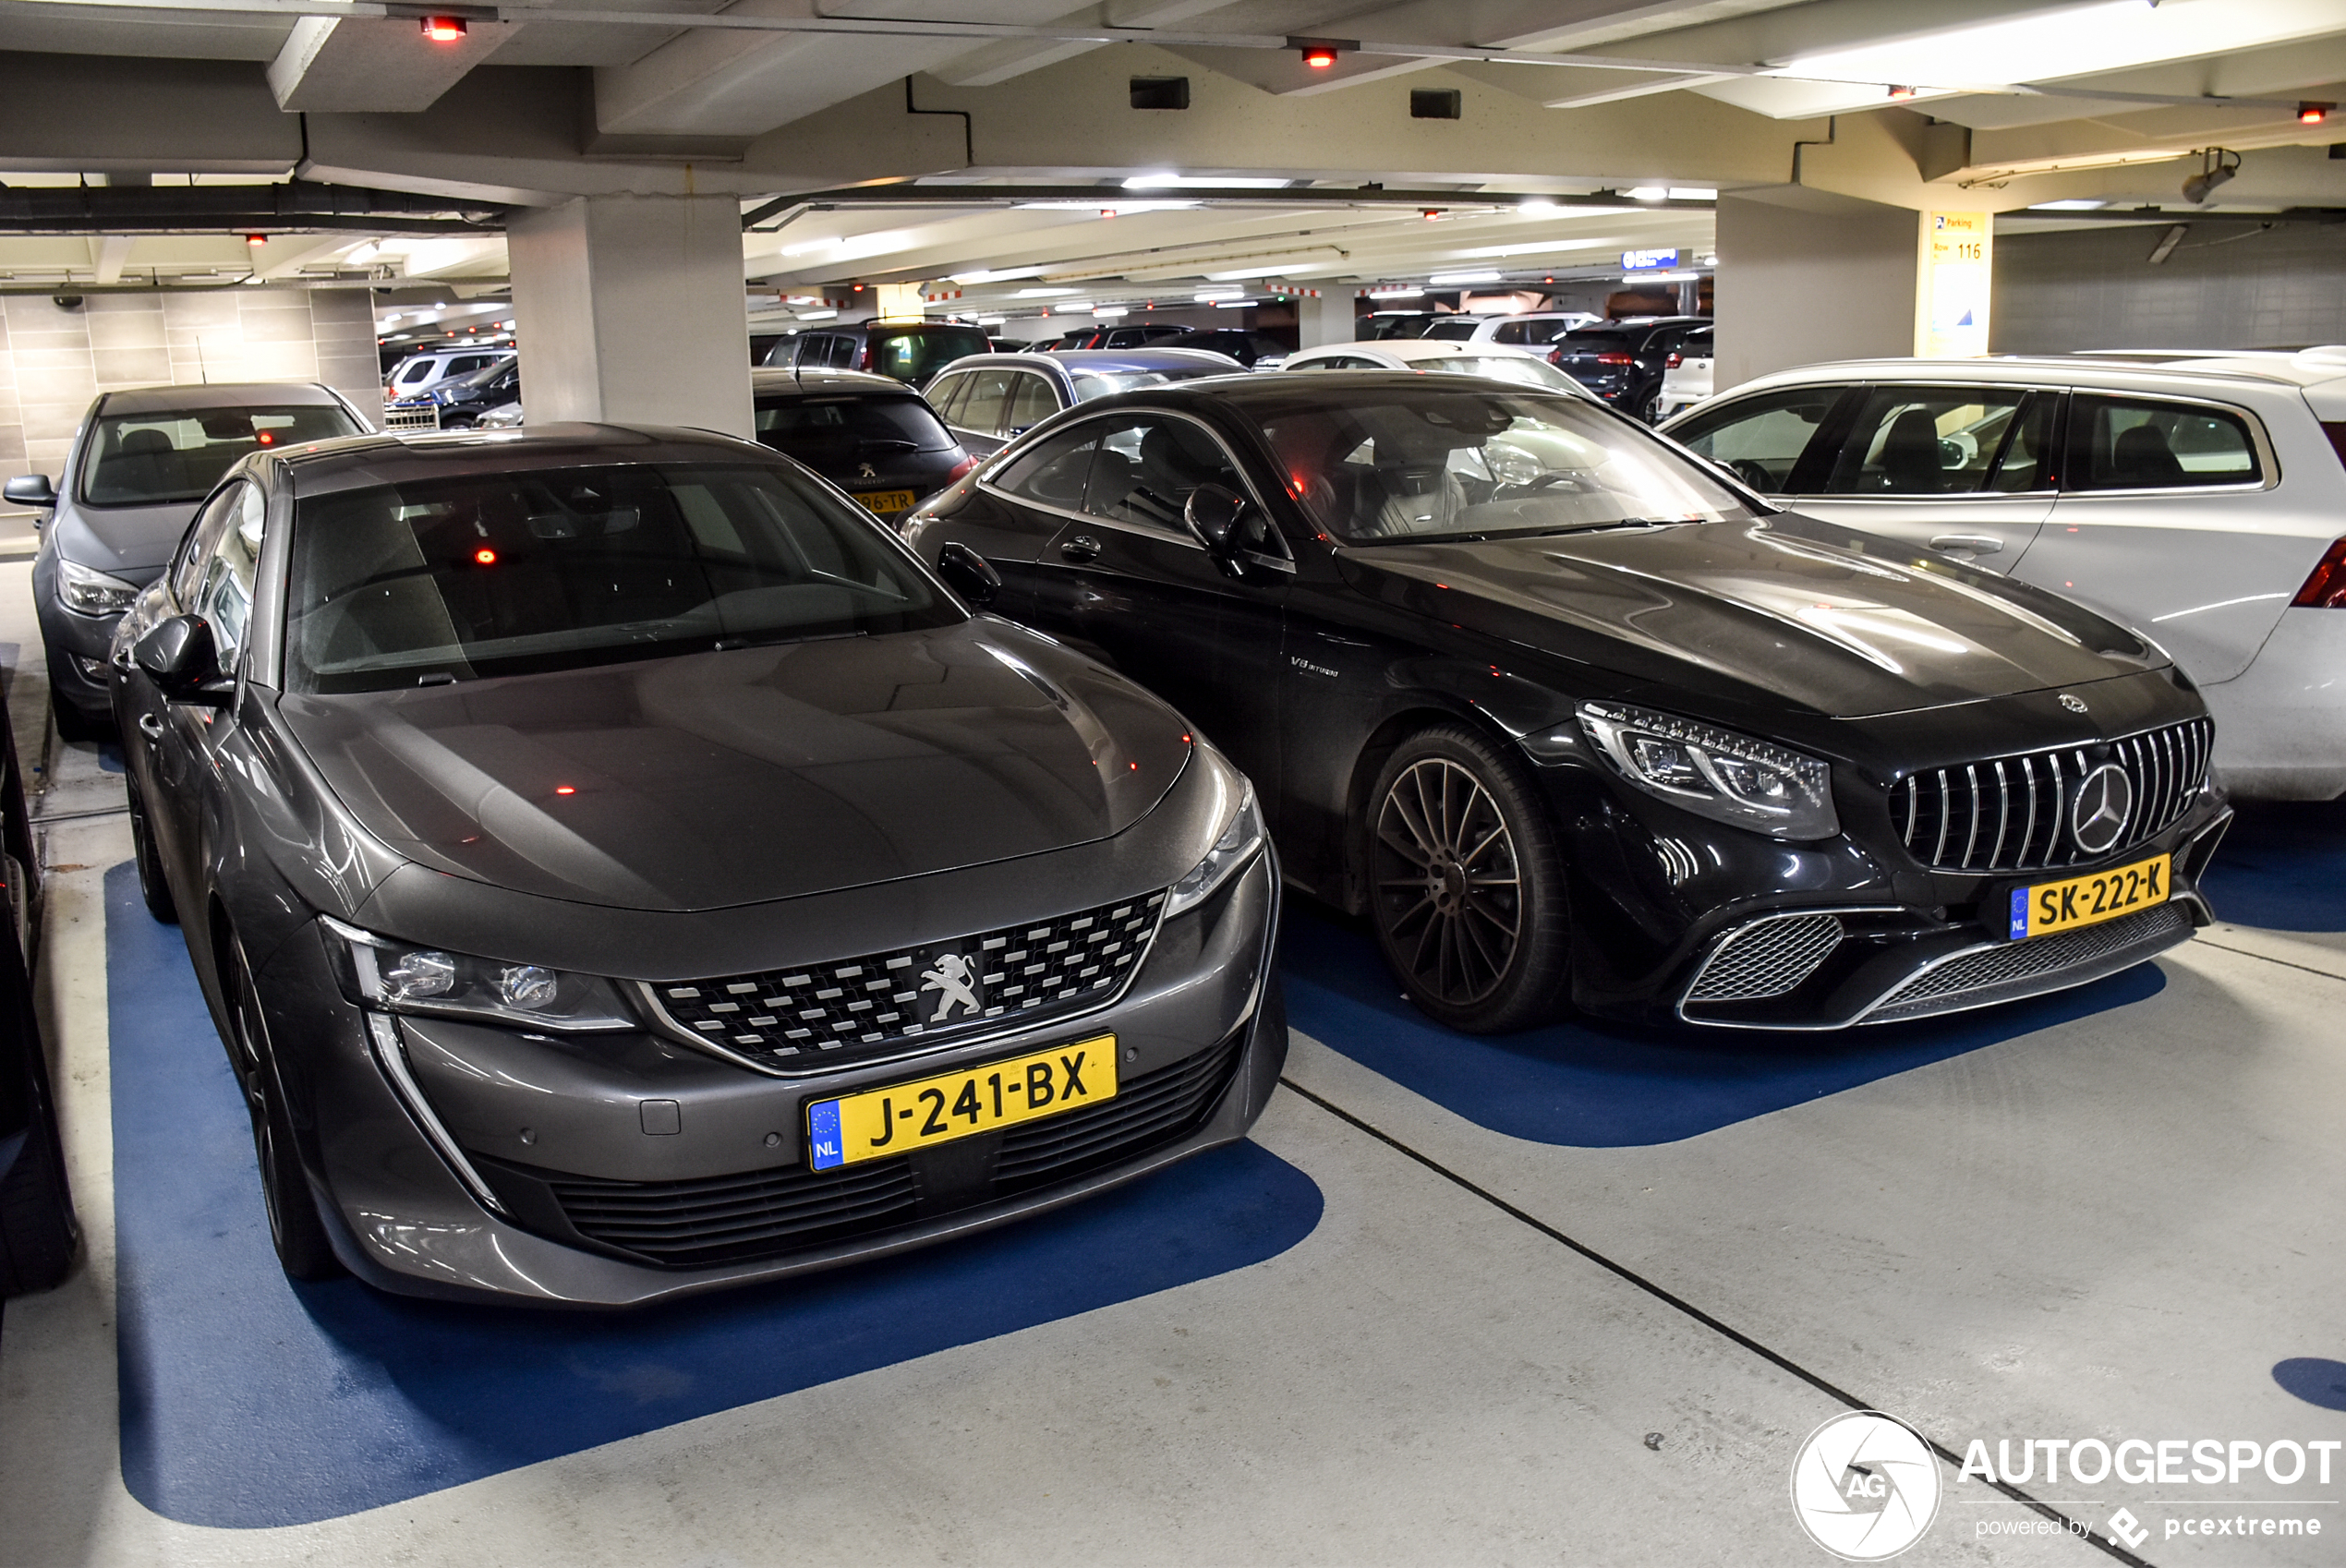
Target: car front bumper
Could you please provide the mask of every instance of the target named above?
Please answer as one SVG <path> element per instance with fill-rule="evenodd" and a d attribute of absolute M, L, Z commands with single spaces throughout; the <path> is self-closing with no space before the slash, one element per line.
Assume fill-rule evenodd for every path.
<path fill-rule="evenodd" d="M 260 978 L 272 1039 L 304 1043 L 279 1055 L 314 1192 L 345 1265 L 373 1285 L 399 1294 L 566 1307 L 628 1308 L 892 1254 L 1063 1205 L 1245 1135 L 1275 1088 L 1287 1046 L 1285 1017 L 1273 962 L 1278 897 L 1276 863 L 1267 849 L 1203 906 L 1163 923 L 1138 974 L 1111 1005 L 1080 1018 L 832 1073 L 792 1076 L 756 1072 L 650 1031 L 556 1039 L 469 1022 L 362 1012 L 338 994 L 321 940 L 296 936 L 274 954 Z M 1113 1033 L 1120 1092 L 1099 1104 L 896 1157 L 814 1173 L 805 1152 L 808 1104 Z"/>
<path fill-rule="evenodd" d="M 111 715 L 111 682 L 106 669 L 115 632 L 122 618 L 120 613 L 92 616 L 67 609 L 57 594 L 57 558 L 53 549 L 43 549 L 36 557 L 31 576 L 35 609 L 47 657 L 49 686 L 55 699 L 94 718 Z"/>

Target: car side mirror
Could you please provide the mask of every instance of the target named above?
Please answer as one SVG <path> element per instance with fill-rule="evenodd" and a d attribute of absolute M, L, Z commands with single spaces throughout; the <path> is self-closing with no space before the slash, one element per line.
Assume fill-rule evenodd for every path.
<path fill-rule="evenodd" d="M 234 684 L 220 669 L 216 640 L 209 622 L 200 616 L 182 614 L 164 619 L 139 639 L 131 651 L 133 659 L 170 701 L 225 707 L 233 695 Z"/>
<path fill-rule="evenodd" d="M 52 482 L 46 475 L 30 474 L 8 478 L 0 488 L 0 496 L 12 504 L 44 509 L 54 509 L 57 500 Z"/>
<path fill-rule="evenodd" d="M 1218 558 L 1234 557 L 1240 546 L 1239 526 L 1248 503 L 1241 496 L 1221 485 L 1205 482 L 1193 490 L 1185 506 L 1185 521 L 1193 534 Z"/>
<path fill-rule="evenodd" d="M 945 545 L 939 554 L 937 570 L 947 585 L 967 602 L 981 609 L 992 605 L 1001 591 L 1002 580 L 992 564 L 969 545 L 956 541 Z"/>

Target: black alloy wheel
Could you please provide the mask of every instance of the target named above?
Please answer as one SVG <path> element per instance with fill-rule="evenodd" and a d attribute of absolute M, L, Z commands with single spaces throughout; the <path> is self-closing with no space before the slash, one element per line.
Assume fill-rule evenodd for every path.
<path fill-rule="evenodd" d="M 298 1281 L 321 1281 L 338 1277 L 345 1272 L 333 1251 L 301 1163 L 272 1059 L 267 1048 L 266 1029 L 248 960 L 233 935 L 224 932 L 222 937 L 229 974 L 228 999 L 236 1063 L 251 1123 L 264 1203 L 274 1248 L 286 1275 Z"/>
<path fill-rule="evenodd" d="M 1567 925 L 1561 864 L 1553 829 L 1524 771 L 1471 729 L 1445 725 L 1412 735 L 1385 763 L 1370 801 L 1367 851 L 1372 920 L 1384 955 L 1421 1010 L 1441 1023 L 1469 1032 L 1500 1032 L 1530 1026 L 1559 1011 L 1566 990 Z"/>
<path fill-rule="evenodd" d="M 134 778 L 127 780 L 126 795 L 134 851 L 134 860 L 143 901 L 152 917 L 166 923 L 177 923 L 178 918 L 175 903 L 167 883 L 140 792 Z"/>

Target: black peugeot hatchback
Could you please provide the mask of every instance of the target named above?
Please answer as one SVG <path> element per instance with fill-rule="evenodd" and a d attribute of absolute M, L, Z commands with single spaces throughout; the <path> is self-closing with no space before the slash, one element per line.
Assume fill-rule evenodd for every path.
<path fill-rule="evenodd" d="M 907 537 L 929 560 L 958 545 L 982 552 L 1006 584 L 998 608 L 1115 663 L 1202 723 L 1259 784 L 1288 876 L 1370 923 L 1412 999 L 1435 1019 L 1479 1031 L 1530 1025 L 1567 1000 L 1611 1016 L 1738 1027 L 1834 1028 L 1972 1007 L 2086 982 L 2181 942 L 2209 917 L 2196 886 L 2231 813 L 2207 780 L 2210 724 L 2193 685 L 2153 644 L 2065 600 L 1904 545 L 1782 512 L 1607 407 L 1534 390 L 1391 373 L 1214 379 L 1086 403 L 1027 435 L 909 518 Z"/>

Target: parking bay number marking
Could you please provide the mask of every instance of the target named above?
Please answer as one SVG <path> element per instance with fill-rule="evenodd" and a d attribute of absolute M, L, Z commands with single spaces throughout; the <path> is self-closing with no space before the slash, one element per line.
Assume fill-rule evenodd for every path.
<path fill-rule="evenodd" d="M 1103 1102 L 1118 1093 L 1115 1036 L 1105 1035 L 1015 1058 L 807 1105 L 810 1164 L 817 1171 L 889 1156 Z"/>

